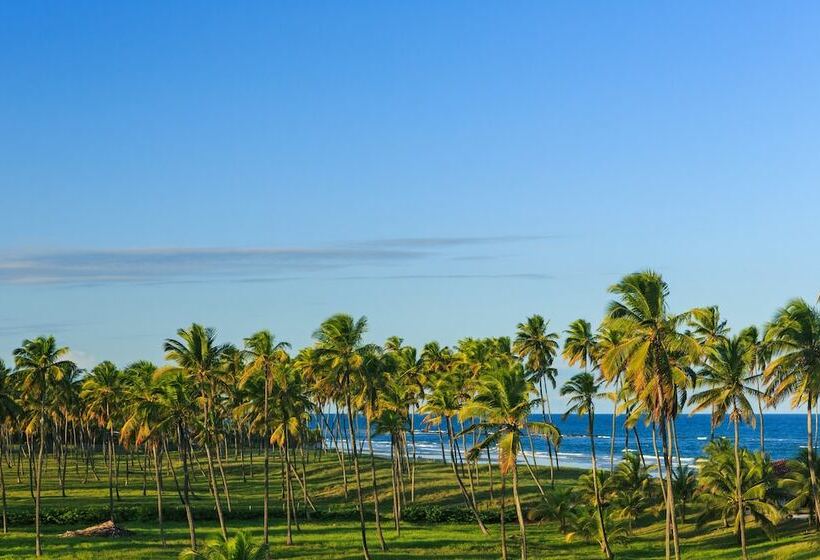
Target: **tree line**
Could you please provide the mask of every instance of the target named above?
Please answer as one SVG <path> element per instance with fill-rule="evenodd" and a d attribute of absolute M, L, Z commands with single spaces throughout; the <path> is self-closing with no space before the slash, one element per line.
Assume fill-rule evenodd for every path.
<path fill-rule="evenodd" d="M 669 287 L 658 273 L 645 271 L 627 275 L 608 289 L 613 296 L 597 329 L 582 318 L 571 323 L 560 337 L 539 314 L 518 323 L 515 337 L 465 338 L 452 348 L 430 341 L 419 350 L 393 336 L 380 345 L 365 342 L 367 319 L 341 314 L 330 317 L 313 333 L 314 343 L 295 352 L 264 329 L 237 345 L 217 343 L 215 330 L 194 324 L 164 341 L 166 365 L 138 361 L 121 368 L 106 360 L 85 372 L 68 358 L 69 351 L 49 335 L 26 340 L 14 351 L 10 369 L 0 362 L 0 459 L 18 450 L 18 480 L 25 457 L 34 509 L 36 555 L 41 556 L 41 496 L 45 460 L 53 460 L 61 493 L 65 497 L 68 457 L 85 467 L 85 479 L 96 474 L 95 451 L 100 446 L 107 471 L 109 516 L 115 521 L 121 462 L 138 459 L 153 470 L 159 535 L 164 545 L 163 494 L 168 483 L 185 512 L 192 552 L 198 548 L 191 484 L 198 472 L 205 478 L 223 539 L 228 540 L 225 510 L 232 510 L 231 491 L 224 469 L 231 451 L 242 466 L 253 465 L 253 450 L 261 451 L 263 479 L 262 513 L 263 545 L 268 550 L 272 467 L 282 473 L 282 505 L 286 519 L 286 544 L 293 543 L 293 527 L 313 509 L 304 466 L 312 449 L 335 454 L 341 468 L 343 492 L 355 496 L 363 556 L 370 559 L 367 524 L 373 521 L 379 548 L 386 549 L 379 493 L 390 493 L 392 528 L 400 534 L 403 510 L 416 494 L 415 414 L 438 433 L 442 461 L 448 464 L 463 504 L 483 534 L 488 533 L 476 494 L 481 468 L 488 471 L 491 497 L 500 509 L 501 555 L 507 557 L 505 514 L 510 489 L 521 558 L 527 558 L 527 521 L 554 520 L 569 539 L 597 540 L 604 558 L 614 558 L 612 545 L 626 540 L 637 517 L 654 506 L 664 516 L 666 558 L 681 558 L 680 524 L 698 488 L 704 516 L 719 515 L 734 526 L 742 556 L 747 558 L 746 523 L 754 522 L 771 532 L 786 512 L 805 508 L 815 528 L 820 515 L 812 418 L 820 391 L 820 312 L 802 298 L 787 302 L 763 328 L 748 327 L 733 334 L 715 306 L 674 313 L 668 308 Z M 587 417 L 593 467 L 570 492 L 554 486 L 562 435 L 552 420 L 549 393 L 556 389 L 567 399 L 569 413 Z M 798 459 L 783 466 L 766 455 L 763 411 L 787 399 L 792 408 L 806 407 L 807 446 Z M 713 428 L 728 420 L 733 427 L 734 439 L 710 442 L 698 473 L 682 465 L 677 447 L 676 418 L 685 410 L 710 412 Z M 598 469 L 593 427 L 596 402 L 611 400 L 613 408 L 609 471 Z M 390 436 L 391 488 L 379 488 L 372 438 L 376 433 Z M 616 467 L 614 441 L 619 416 L 628 441 L 634 436 L 638 453 L 626 452 Z M 759 425 L 760 450 L 754 453 L 739 446 L 740 424 Z M 537 504 L 525 513 L 519 490 L 519 476 L 530 477 L 538 490 Z M 579 372 L 557 389 L 555 361 L 559 354 Z M 544 441 L 549 465 L 548 480 L 540 480 L 534 441 Z M 0 460 L 3 530 L 8 531 L 4 461 Z M 636 426 L 640 421 L 650 428 L 651 442 L 641 442 Z"/>

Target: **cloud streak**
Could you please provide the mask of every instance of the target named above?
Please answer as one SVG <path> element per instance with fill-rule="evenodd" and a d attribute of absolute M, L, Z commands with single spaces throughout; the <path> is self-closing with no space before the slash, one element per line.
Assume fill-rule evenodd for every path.
<path fill-rule="evenodd" d="M 74 285 L 228 280 L 237 280 L 264 277 L 271 281 L 313 273 L 358 267 L 410 264 L 441 256 L 448 256 L 459 247 L 517 243 L 548 238 L 536 236 L 499 236 L 495 237 L 460 237 L 404 238 L 362 241 L 317 247 L 205 248 L 158 248 L 82 249 L 11 254 L 0 256 L 0 284 L 33 284 Z M 427 278 L 491 277 L 494 275 L 468 274 L 416 275 L 385 275 L 380 278 Z"/>

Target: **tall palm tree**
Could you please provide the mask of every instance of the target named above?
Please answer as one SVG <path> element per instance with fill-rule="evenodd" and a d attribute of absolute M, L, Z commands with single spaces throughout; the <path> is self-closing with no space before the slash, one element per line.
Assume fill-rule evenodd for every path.
<path fill-rule="evenodd" d="M 360 317 L 357 321 L 347 314 L 337 314 L 324 321 L 313 335 L 316 340 L 316 352 L 329 377 L 335 380 L 344 401 L 348 417 L 348 426 L 355 477 L 361 536 L 364 558 L 370 560 L 370 555 L 366 538 L 366 531 L 356 435 L 355 414 L 352 403 L 352 385 L 362 366 L 364 346 L 362 341 L 367 328 L 367 317 Z"/>
<path fill-rule="evenodd" d="M 820 393 L 820 311 L 802 299 L 794 299 L 776 313 L 774 318 L 767 328 L 764 339 L 774 356 L 764 372 L 771 401 L 775 403 L 790 395 L 792 409 L 806 404 L 807 410 L 807 446 L 811 493 L 816 518 L 820 520 L 820 494 L 818 494 L 817 477 L 814 467 L 815 446 L 812 427 L 812 413 Z"/>
<path fill-rule="evenodd" d="M 307 388 L 300 371 L 289 362 L 283 362 L 275 371 L 271 386 L 271 401 L 274 405 L 275 414 L 268 421 L 271 425 L 270 441 L 281 449 L 284 460 L 284 481 L 286 517 L 286 544 L 292 544 L 292 518 L 296 511 L 292 480 L 293 464 L 292 452 L 306 428 L 312 406 Z"/>
<path fill-rule="evenodd" d="M 116 365 L 109 361 L 103 361 L 92 369 L 89 375 L 83 382 L 81 396 L 85 402 L 87 413 L 91 419 L 97 422 L 98 426 L 106 431 L 108 452 L 109 514 L 110 521 L 115 521 L 114 502 L 114 472 L 117 461 L 115 446 L 114 423 L 114 414 L 120 407 L 123 388 L 122 376 Z"/>
<path fill-rule="evenodd" d="M 10 369 L 6 367 L 5 363 L 0 358 L 0 425 L 5 426 L 8 422 L 16 417 L 20 413 L 20 409 L 16 401 L 16 391 L 14 387 Z M 0 433 L 0 499 L 2 503 L 2 514 L 3 534 L 8 533 L 7 522 L 7 492 L 3 468 L 4 461 L 2 459 L 5 455 L 4 443 L 5 441 L 5 433 Z"/>
<path fill-rule="evenodd" d="M 771 358 L 771 353 L 768 346 L 761 337 L 756 326 L 751 326 L 740 331 L 739 336 L 745 339 L 745 343 L 749 346 L 750 357 L 752 364 L 752 370 L 756 375 L 755 381 L 758 392 L 757 405 L 758 403 L 758 410 L 760 442 L 760 450 L 765 452 L 765 420 L 763 412 L 763 407 L 765 396 L 765 392 L 761 390 L 760 382 L 764 372 Z"/>
<path fill-rule="evenodd" d="M 615 372 L 614 378 L 608 378 L 604 376 L 608 383 L 614 384 L 615 388 L 610 394 L 613 401 L 613 407 L 610 440 L 610 453 L 609 457 L 610 465 L 610 473 L 614 472 L 614 456 L 616 433 L 616 426 L 620 402 L 625 393 L 623 389 L 623 369 Z M 619 345 L 623 338 L 623 333 L 619 331 L 603 325 L 598 331 L 596 343 L 596 353 L 599 358 L 604 355 L 609 351 Z"/>
<path fill-rule="evenodd" d="M 269 404 L 272 382 L 272 377 L 278 365 L 287 360 L 286 350 L 291 346 L 286 342 L 276 342 L 275 338 L 268 330 L 261 330 L 244 340 L 246 352 L 249 357 L 249 361 L 240 380 L 240 386 L 244 386 L 250 377 L 260 375 L 264 378 L 263 389 L 262 432 L 264 443 L 263 522 L 263 545 L 269 545 L 269 496 L 270 476 L 269 471 L 271 436 L 270 417 L 270 408 Z"/>
<path fill-rule="evenodd" d="M 387 379 L 386 374 L 386 362 L 380 349 L 374 348 L 365 353 L 355 399 L 355 407 L 362 411 L 365 417 L 366 423 L 365 431 L 370 461 L 373 498 L 376 530 L 382 551 L 387 549 L 381 526 L 381 518 L 379 508 L 379 499 L 375 460 L 372 441 L 372 422 L 377 419 L 381 409 L 381 394 L 385 391 Z"/>
<path fill-rule="evenodd" d="M 704 366 L 701 371 L 701 380 L 709 387 L 692 396 L 691 402 L 694 406 L 692 414 L 711 407 L 712 414 L 711 421 L 713 426 L 721 423 L 727 414 L 734 427 L 734 453 L 738 516 L 742 558 L 748 558 L 745 529 L 745 513 L 743 501 L 741 463 L 739 445 L 739 428 L 740 422 L 754 425 L 754 412 L 749 397 L 756 396 L 760 393 L 752 384 L 754 379 L 752 357 L 747 339 L 739 336 L 731 339 L 724 339 L 711 346 Z"/>
<path fill-rule="evenodd" d="M 701 349 L 700 360 L 705 360 L 713 347 L 727 338 L 730 329 L 727 324 L 727 321 L 721 318 L 720 312 L 718 306 L 709 306 L 705 307 L 695 308 L 690 311 L 690 316 L 687 322 L 691 328 L 691 334 L 700 345 Z M 715 425 L 711 424 L 709 441 L 713 441 Z"/>
<path fill-rule="evenodd" d="M 198 391 L 191 379 L 181 368 L 158 368 L 151 379 L 154 386 L 151 398 L 144 403 L 145 410 L 144 414 L 150 430 L 150 434 L 159 436 L 162 440 L 165 455 L 169 455 L 167 449 L 168 439 L 175 435 L 182 471 L 182 480 L 181 485 L 172 459 L 168 457 L 168 463 L 180 501 L 186 513 L 191 549 L 196 551 L 197 547 L 195 524 L 191 502 L 191 470 L 193 458 L 191 454 L 191 435 L 201 413 L 198 407 Z"/>
<path fill-rule="evenodd" d="M 47 425 L 46 418 L 49 399 L 55 383 L 62 379 L 66 370 L 77 366 L 65 357 L 70 349 L 58 346 L 53 336 L 42 336 L 32 340 L 26 339 L 21 346 L 14 350 L 15 374 L 20 378 L 23 401 L 31 412 L 30 419 L 25 428 L 26 433 L 30 435 L 36 434 L 39 441 L 35 472 L 35 553 L 38 558 L 42 555 L 40 527 L 41 523 L 41 497 L 43 465 Z"/>
<path fill-rule="evenodd" d="M 595 444 L 594 425 L 595 399 L 604 396 L 600 391 L 600 385 L 589 372 L 582 372 L 574 376 L 561 387 L 560 395 L 569 397 L 568 402 L 569 407 L 564 414 L 564 420 L 571 414 L 588 415 L 588 434 L 590 439 L 592 458 L 592 476 L 598 520 L 601 547 L 605 557 L 609 559 L 614 558 L 608 541 L 599 485 Z"/>
<path fill-rule="evenodd" d="M 700 347 L 691 335 L 679 331 L 689 314 L 670 314 L 667 303 L 669 288 L 660 275 L 651 270 L 628 275 L 608 290 L 619 298 L 609 303 L 605 320 L 606 326 L 623 332 L 623 341 L 600 357 L 600 366 L 605 376 L 610 378 L 623 369 L 626 382 L 650 420 L 659 425 L 664 455 L 664 468 L 661 472 L 665 483 L 667 559 L 670 553 L 669 546 L 670 537 L 676 560 L 680 559 L 680 543 L 675 512 L 675 504 L 671 475 L 671 449 L 669 435 L 680 406 L 680 390 L 690 383 L 690 363 L 699 356 Z"/>
<path fill-rule="evenodd" d="M 178 369 L 195 382 L 201 402 L 202 444 L 205 451 L 208 469 L 207 475 L 223 538 L 227 538 L 227 534 L 218 486 L 215 475 L 213 458 L 211 452 L 211 444 L 216 434 L 214 414 L 218 385 L 217 381 L 221 356 L 227 346 L 215 344 L 216 334 L 214 329 L 204 327 L 198 324 L 193 324 L 187 329 L 178 329 L 177 334 L 180 339 L 166 339 L 164 346 L 167 360 L 176 362 Z"/>
<path fill-rule="evenodd" d="M 539 399 L 531 399 L 536 388 L 521 365 L 490 370 L 482 375 L 477 386 L 476 394 L 463 407 L 460 413 L 461 417 L 479 417 L 481 421 L 468 427 L 465 432 L 477 431 L 487 433 L 486 437 L 470 449 L 469 456 L 475 459 L 481 451 L 493 446 L 498 448 L 499 466 L 503 478 L 512 473 L 513 495 L 520 532 L 520 550 L 522 559 L 527 559 L 527 547 L 525 521 L 519 494 L 517 468 L 517 460 L 521 451 L 521 439 L 523 434 L 533 431 L 544 435 L 555 442 L 560 436 L 558 429 L 549 422 L 530 422 L 528 418 L 533 408 L 539 404 Z"/>
<path fill-rule="evenodd" d="M 516 337 L 513 343 L 513 350 L 520 359 L 524 360 L 525 366 L 538 390 L 541 401 L 541 409 L 543 420 L 551 422 L 551 410 L 548 414 L 549 404 L 549 398 L 547 388 L 547 382 L 555 389 L 556 385 L 555 377 L 558 371 L 552 366 L 559 347 L 558 334 L 554 332 L 547 332 L 549 322 L 539 315 L 533 315 L 517 325 Z M 554 486 L 553 457 L 552 442 L 548 439 L 547 444 L 550 466 L 550 481 Z"/>
<path fill-rule="evenodd" d="M 156 366 L 148 361 L 139 361 L 128 365 L 122 373 L 126 379 L 124 394 L 127 403 L 126 410 L 126 417 L 121 430 L 121 441 L 133 440 L 136 446 L 147 444 L 150 448 L 153 457 L 157 502 L 157 519 L 162 544 L 166 546 L 166 538 L 163 523 L 163 514 L 162 445 L 171 430 L 174 418 L 168 414 L 168 410 L 162 401 L 163 395 L 161 379 L 155 378 Z"/>

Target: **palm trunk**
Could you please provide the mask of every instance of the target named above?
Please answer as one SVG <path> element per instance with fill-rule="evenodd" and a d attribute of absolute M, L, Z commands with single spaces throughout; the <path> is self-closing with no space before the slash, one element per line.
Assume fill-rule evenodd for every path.
<path fill-rule="evenodd" d="M 820 523 L 820 496 L 818 496 L 814 457 L 815 453 L 812 429 L 812 415 L 813 395 L 808 398 L 807 417 L 807 449 L 808 467 L 810 478 L 811 495 L 814 506 L 815 519 Z"/>
<path fill-rule="evenodd" d="M 593 485 L 601 542 L 601 547 L 605 557 L 608 559 L 614 558 L 608 541 L 604 519 L 598 480 L 597 461 L 594 434 L 594 414 L 591 410 L 588 414 L 588 425 L 592 457 L 592 469 Z"/>
<path fill-rule="evenodd" d="M 6 485 L 4 475 L 2 460 L 2 454 L 3 446 L 0 446 L 0 492 L 2 495 L 2 514 L 3 534 L 7 534 L 8 531 L 7 526 L 7 498 Z"/>
<path fill-rule="evenodd" d="M 734 424 L 734 446 L 736 485 L 736 497 L 738 509 L 737 515 L 738 515 L 741 549 L 742 556 L 743 560 L 747 560 L 745 521 L 745 512 L 743 502 L 741 467 L 739 448 L 739 421 L 736 417 L 733 422 Z"/>
<path fill-rule="evenodd" d="M 762 395 L 760 389 L 760 381 L 758 378 L 757 383 L 757 388 L 758 392 L 757 397 L 758 408 L 760 424 L 760 450 L 765 453 L 765 437 L 764 420 L 762 399 Z"/>
<path fill-rule="evenodd" d="M 45 416 L 41 412 L 39 438 L 39 446 L 37 462 L 35 473 L 35 553 L 37 557 L 42 556 L 42 547 L 40 530 L 41 526 L 41 484 L 45 444 Z M 41 402 L 41 405 L 44 409 L 44 402 Z"/>
<path fill-rule="evenodd" d="M 282 473 L 283 490 L 285 495 L 286 523 L 286 545 L 293 545 L 292 534 L 292 521 L 293 501 L 292 488 L 290 482 L 290 466 L 289 443 L 288 419 L 286 418 L 284 424 L 284 447 L 282 459 L 284 463 Z"/>
<path fill-rule="evenodd" d="M 520 533 L 520 551 L 522 560 L 527 560 L 526 529 L 518 489 L 517 465 L 514 461 L 512 468 L 513 492 L 514 500 Z"/>
<path fill-rule="evenodd" d="M 473 514 L 478 524 L 483 535 L 489 534 L 474 503 L 471 499 L 459 473 L 458 464 L 456 457 L 451 418 L 447 415 L 445 418 L 446 422 L 450 451 L 452 468 L 454 473 L 460 490 L 467 506 Z"/>
<path fill-rule="evenodd" d="M 264 372 L 265 376 L 264 384 L 263 411 L 263 418 L 265 423 L 264 430 L 264 453 L 263 512 L 263 542 L 267 549 L 269 542 L 269 478 L 270 441 L 269 422 L 269 374 L 266 367 Z M 252 464 L 252 451 L 251 452 L 251 466 Z M 253 446 L 250 446 L 252 450 Z"/>
<path fill-rule="evenodd" d="M 109 500 L 109 517 L 112 522 L 115 522 L 114 511 L 114 492 L 113 488 L 114 470 L 114 435 L 113 424 L 110 417 L 110 412 L 108 404 L 106 404 L 106 414 L 108 418 L 109 426 L 108 436 L 109 444 Z"/>
<path fill-rule="evenodd" d="M 352 407 L 348 383 L 345 379 L 344 391 L 349 424 L 348 427 L 350 434 L 352 456 L 356 483 L 357 499 L 359 513 L 361 537 L 364 557 L 367 560 L 371 558 L 367 544 L 366 535 L 366 531 L 363 502 L 360 471 L 359 467 L 354 418 L 354 413 Z"/>
<path fill-rule="evenodd" d="M 410 423 L 410 429 L 412 453 L 411 471 L 410 475 L 411 495 L 411 502 L 415 502 L 415 478 L 417 457 L 416 456 L 415 429 L 415 416 L 413 412 L 413 407 L 411 406 L 409 411 Z"/>
<path fill-rule="evenodd" d="M 680 560 L 680 545 L 675 508 L 675 501 L 672 481 L 671 448 L 668 435 L 671 419 L 667 418 L 661 426 L 661 431 L 665 468 L 665 473 L 667 492 L 667 499 L 670 519 L 669 522 L 671 530 L 674 554 L 676 560 Z"/>
<path fill-rule="evenodd" d="M 551 416 L 550 414 L 549 421 L 545 408 L 545 404 L 547 397 L 547 393 L 544 387 L 544 380 L 542 376 L 538 384 L 539 396 L 541 400 L 542 420 L 552 422 Z M 549 437 L 545 436 L 549 459 L 550 481 L 551 486 L 554 487 L 554 470 L 552 446 Z"/>
<path fill-rule="evenodd" d="M 162 483 L 162 472 L 160 459 L 161 455 L 158 452 L 158 442 L 152 444 L 153 448 L 154 464 L 157 498 L 157 508 L 158 524 L 163 547 L 167 544 L 163 525 Z"/>
<path fill-rule="evenodd" d="M 505 521 L 505 513 L 506 483 L 505 485 L 506 476 L 502 471 L 501 476 L 501 489 L 500 512 L 500 524 L 501 542 L 502 560 L 507 560 L 506 530 Z"/>
<path fill-rule="evenodd" d="M 176 489 L 186 514 L 186 519 L 188 526 L 191 549 L 195 551 L 197 547 L 195 525 L 192 510 L 190 504 L 190 472 L 187 454 L 188 446 L 184 428 L 180 426 L 178 428 L 179 453 L 181 457 L 183 473 L 183 484 L 180 490 L 179 483 L 173 463 L 173 459 L 168 452 L 167 447 L 167 442 L 163 441 L 165 452 L 169 459 L 169 467 L 174 479 Z"/>
<path fill-rule="evenodd" d="M 611 429 L 610 442 L 610 452 L 609 456 L 610 462 L 610 475 L 614 469 L 614 450 L 616 433 L 617 409 L 617 401 L 616 399 L 614 409 L 612 415 Z"/>
<path fill-rule="evenodd" d="M 374 505 L 375 521 L 377 533 L 382 551 L 387 549 L 382 532 L 379 508 L 379 501 L 377 481 L 375 461 L 372 443 L 371 424 L 369 416 L 366 419 L 367 441 L 370 458 L 370 462 L 372 479 L 372 485 Z"/>

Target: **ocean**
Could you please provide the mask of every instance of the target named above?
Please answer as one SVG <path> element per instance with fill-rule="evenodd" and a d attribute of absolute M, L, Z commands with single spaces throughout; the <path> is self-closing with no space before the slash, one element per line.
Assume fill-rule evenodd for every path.
<path fill-rule="evenodd" d="M 765 450 L 775 459 L 792 459 L 807 443 L 806 414 L 764 414 Z M 573 415 L 565 419 L 553 414 L 553 421 L 561 431 L 563 438 L 558 454 L 559 465 L 568 467 L 591 468 L 591 451 L 587 418 Z M 710 418 L 708 414 L 684 415 L 678 417 L 676 424 L 681 460 L 683 464 L 694 465 L 696 458 L 700 456 L 710 437 Z M 441 461 L 442 455 L 438 426 L 425 426 L 421 415 L 414 415 L 414 428 L 417 457 Z M 608 469 L 609 465 L 612 414 L 600 413 L 595 416 L 594 428 L 596 453 L 599 468 Z M 759 421 L 754 428 L 747 425 L 740 426 L 740 445 L 754 451 L 760 448 Z M 655 463 L 650 428 L 640 423 L 636 426 L 647 463 Z M 624 416 L 619 415 L 616 420 L 615 448 L 615 460 L 616 464 L 627 445 L 623 426 Z M 549 465 L 549 458 L 544 438 L 533 436 L 537 465 Z M 380 456 L 389 456 L 390 442 L 388 435 L 375 435 L 373 439 L 374 453 Z M 714 437 L 734 438 L 731 424 L 725 422 L 714 430 Z M 628 445 L 629 450 L 638 451 L 634 433 L 630 430 Z M 364 441 L 364 421 L 360 419 L 357 435 L 360 442 Z M 531 463 L 531 450 L 528 439 L 524 438 L 524 447 Z M 530 417 L 535 421 L 542 421 L 541 414 Z M 449 461 L 449 451 L 445 448 L 445 456 Z M 454 428 L 457 433 L 460 429 L 456 421 Z M 468 435 L 466 443 L 471 444 L 472 438 Z M 333 422 L 334 414 L 329 414 L 329 421 Z"/>

